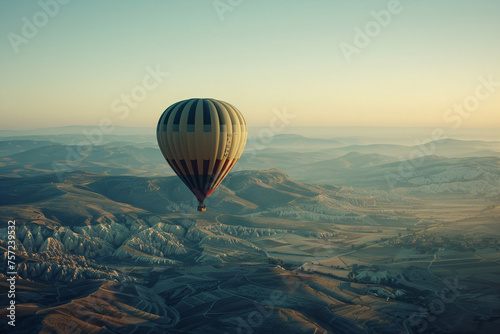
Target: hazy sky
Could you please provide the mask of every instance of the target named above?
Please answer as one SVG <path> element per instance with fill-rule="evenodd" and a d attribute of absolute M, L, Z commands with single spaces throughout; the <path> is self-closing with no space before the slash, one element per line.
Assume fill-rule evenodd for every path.
<path fill-rule="evenodd" d="M 324 0 L 312 1 L 275 0 L 135 1 L 60 0 L 59 8 L 53 7 L 57 0 L 19 1 L 0 0 L 0 129 L 18 129 L 79 124 L 93 125 L 108 117 L 115 125 L 138 126 L 154 126 L 165 108 L 176 101 L 192 97 L 214 97 L 231 103 L 241 110 L 250 126 L 266 126 L 274 116 L 273 109 L 286 110 L 296 117 L 290 120 L 290 125 L 357 126 L 426 126 L 500 127 L 500 87 L 493 85 L 486 87 L 479 78 L 500 82 L 500 1 L 422 0 L 389 1 Z M 382 14 L 378 24 L 372 12 L 393 10 L 390 20 Z M 356 28 L 369 31 L 368 42 L 357 36 Z M 157 69 L 169 75 L 159 77 L 159 84 L 149 74 Z M 463 103 L 469 104 L 466 111 L 446 110 Z"/>

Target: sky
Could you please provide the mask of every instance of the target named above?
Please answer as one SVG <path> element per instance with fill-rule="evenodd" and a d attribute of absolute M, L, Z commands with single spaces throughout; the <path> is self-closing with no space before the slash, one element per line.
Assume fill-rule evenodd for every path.
<path fill-rule="evenodd" d="M 153 0 L 131 1 L 64 0 L 16 1 L 0 0 L 0 129 L 6 130 L 75 125 L 97 125 L 104 121 L 123 126 L 155 126 L 162 112 L 172 103 L 192 97 L 210 97 L 230 102 L 242 112 L 249 126 L 266 127 L 280 113 L 291 126 L 376 126 L 409 127 L 500 128 L 500 1 L 428 0 L 356 0 L 209 0 L 191 1 Z"/>

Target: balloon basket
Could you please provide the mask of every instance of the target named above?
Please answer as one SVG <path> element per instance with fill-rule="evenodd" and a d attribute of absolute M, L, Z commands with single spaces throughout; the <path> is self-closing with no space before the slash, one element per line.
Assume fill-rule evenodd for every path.
<path fill-rule="evenodd" d="M 203 204 L 199 204 L 197 210 L 203 212 L 207 211 L 206 210 L 206 206 Z"/>

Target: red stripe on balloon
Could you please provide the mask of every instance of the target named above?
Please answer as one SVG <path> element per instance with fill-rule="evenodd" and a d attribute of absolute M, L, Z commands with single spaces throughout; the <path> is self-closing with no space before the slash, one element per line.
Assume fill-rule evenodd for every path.
<path fill-rule="evenodd" d="M 232 169 L 236 163 L 239 159 L 233 159 L 231 163 L 227 168 L 221 175 L 221 176 L 218 181 L 214 186 L 213 189 L 217 188 L 224 179 Z"/>

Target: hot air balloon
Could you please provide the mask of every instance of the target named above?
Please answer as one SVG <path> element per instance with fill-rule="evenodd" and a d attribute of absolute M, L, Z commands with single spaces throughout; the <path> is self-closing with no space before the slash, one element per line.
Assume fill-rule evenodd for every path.
<path fill-rule="evenodd" d="M 217 187 L 235 165 L 242 153 L 246 143 L 247 135 L 246 123 L 241 113 L 229 103 L 209 98 L 194 98 L 174 103 L 165 110 L 159 120 L 157 128 L 157 141 L 164 158 L 179 177 L 193 193 L 199 202 L 198 211 L 206 211 L 204 201 Z"/>

